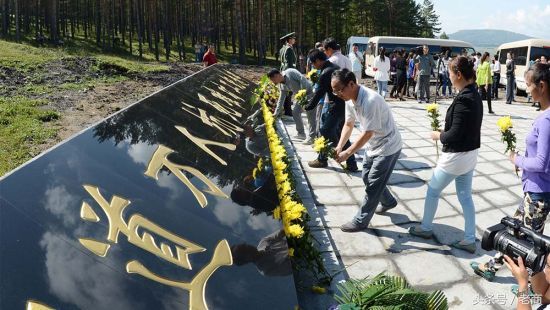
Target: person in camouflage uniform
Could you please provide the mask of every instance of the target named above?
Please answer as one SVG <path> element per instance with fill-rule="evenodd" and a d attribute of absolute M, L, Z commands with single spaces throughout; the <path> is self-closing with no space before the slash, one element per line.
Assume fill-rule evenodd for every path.
<path fill-rule="evenodd" d="M 280 73 L 290 68 L 296 69 L 296 65 L 297 59 L 295 51 L 293 47 L 296 41 L 295 32 L 292 32 L 280 38 L 281 41 L 284 41 L 284 45 L 282 47 L 279 51 L 279 59 L 281 63 L 280 68 Z M 284 114 L 288 116 L 292 116 L 292 104 L 291 100 L 292 94 L 291 92 L 286 98 L 284 105 Z"/>

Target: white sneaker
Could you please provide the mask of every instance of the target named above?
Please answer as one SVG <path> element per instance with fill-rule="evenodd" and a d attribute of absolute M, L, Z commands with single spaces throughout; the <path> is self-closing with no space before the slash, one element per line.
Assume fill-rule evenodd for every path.
<path fill-rule="evenodd" d="M 306 138 L 305 134 L 298 134 L 293 137 L 295 139 L 302 140 L 306 139 Z"/>
<path fill-rule="evenodd" d="M 314 139 L 310 137 L 310 138 L 307 139 L 302 142 L 302 144 L 306 145 L 310 145 L 313 144 L 314 140 Z"/>

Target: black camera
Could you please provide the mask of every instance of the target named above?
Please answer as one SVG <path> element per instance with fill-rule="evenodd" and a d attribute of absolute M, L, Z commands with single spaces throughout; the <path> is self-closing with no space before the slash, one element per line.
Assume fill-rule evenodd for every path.
<path fill-rule="evenodd" d="M 504 217 L 499 224 L 487 228 L 483 235 L 481 243 L 482 249 L 489 251 L 496 250 L 510 257 L 515 260 L 519 257 L 522 257 L 525 266 L 531 269 L 534 273 L 541 272 L 544 268 L 547 256 L 550 251 L 550 238 L 531 230 L 524 226 L 520 220 L 509 217 Z"/>

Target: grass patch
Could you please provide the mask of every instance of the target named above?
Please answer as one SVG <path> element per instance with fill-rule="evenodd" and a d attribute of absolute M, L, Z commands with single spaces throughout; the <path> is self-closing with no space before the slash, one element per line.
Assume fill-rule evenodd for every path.
<path fill-rule="evenodd" d="M 42 100 L 33 100 L 20 96 L 7 97 L 0 97 L 0 159 L 0 175 L 3 175 L 37 155 L 32 147 L 42 144 L 56 136 L 57 128 L 55 128 L 48 123 L 61 117 L 57 112 L 45 109 L 42 106 L 46 103 Z"/>
<path fill-rule="evenodd" d="M 14 68 L 20 71 L 26 72 L 36 67 L 59 58 L 61 54 L 60 52 L 54 49 L 46 48 L 39 48 L 28 45 L 9 42 L 0 40 L 0 65 L 6 67 Z"/>

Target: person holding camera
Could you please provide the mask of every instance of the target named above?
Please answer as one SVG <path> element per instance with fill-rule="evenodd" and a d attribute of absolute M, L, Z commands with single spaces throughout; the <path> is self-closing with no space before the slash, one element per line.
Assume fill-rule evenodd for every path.
<path fill-rule="evenodd" d="M 527 91 L 531 93 L 534 100 L 540 102 L 542 113 L 534 120 L 531 131 L 526 138 L 526 151 L 524 157 L 514 152 L 510 152 L 509 159 L 514 165 L 523 170 L 522 175 L 522 182 L 524 194 L 523 201 L 515 212 L 514 217 L 522 221 L 524 226 L 541 235 L 544 229 L 544 224 L 550 210 L 550 108 L 550 64 L 537 63 L 525 73 L 525 79 L 527 86 Z M 504 263 L 504 257 L 503 253 L 497 253 L 495 257 L 486 263 L 479 264 L 473 261 L 470 265 L 476 274 L 490 281 L 494 280 L 495 274 Z"/>
<path fill-rule="evenodd" d="M 525 266 L 521 256 L 517 258 L 517 264 L 513 259 L 506 255 L 504 257 L 505 261 L 504 262 L 518 282 L 518 290 L 516 295 L 518 296 L 517 310 L 532 310 L 529 283 L 531 283 L 531 289 L 534 294 L 541 297 L 540 301 L 543 306 L 537 309 L 546 309 L 546 307 L 550 302 L 550 254 L 545 259 L 545 265 L 543 271 L 533 275 L 529 282 L 529 272 Z"/>
<path fill-rule="evenodd" d="M 433 221 L 437 208 L 440 195 L 443 189 L 455 180 L 457 196 L 463 210 L 465 221 L 465 234 L 463 240 L 452 244 L 451 246 L 472 253 L 476 252 L 475 233 L 475 209 L 472 197 L 472 181 L 474 169 L 476 165 L 480 143 L 481 126 L 483 115 L 483 108 L 480 96 L 475 87 L 475 74 L 472 63 L 466 57 L 460 56 L 452 60 L 449 67 L 450 78 L 453 85 L 459 92 L 447 110 L 444 131 L 431 131 L 432 140 L 441 140 L 443 147 L 443 152 L 438 161 L 428 185 L 424 207 L 424 214 L 421 226 L 414 226 L 409 229 L 409 234 L 427 239 L 433 238 Z"/>

